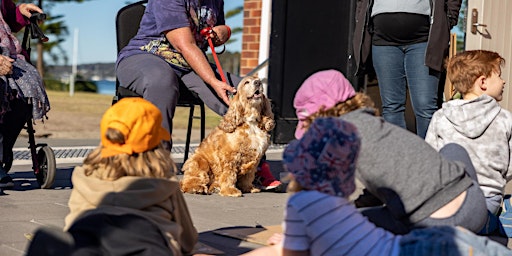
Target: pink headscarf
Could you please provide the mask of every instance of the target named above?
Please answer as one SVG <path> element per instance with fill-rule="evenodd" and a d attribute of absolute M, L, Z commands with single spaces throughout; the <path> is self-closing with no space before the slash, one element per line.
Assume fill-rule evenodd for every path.
<path fill-rule="evenodd" d="M 299 122 L 296 129 L 295 136 L 299 140 L 304 133 L 303 120 L 307 117 L 315 113 L 323 106 L 327 109 L 333 107 L 337 104 L 346 100 L 352 97 L 356 94 L 351 84 L 342 73 L 336 70 L 326 70 L 317 72 L 306 79 L 296 93 L 294 100 L 294 106 Z"/>

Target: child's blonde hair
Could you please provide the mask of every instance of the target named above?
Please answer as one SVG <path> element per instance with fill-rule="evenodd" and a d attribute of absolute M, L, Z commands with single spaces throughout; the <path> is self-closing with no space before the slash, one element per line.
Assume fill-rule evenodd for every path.
<path fill-rule="evenodd" d="M 311 124 L 316 118 L 321 117 L 337 117 L 357 109 L 364 108 L 369 108 L 374 110 L 377 116 L 379 111 L 375 108 L 375 104 L 371 98 L 367 95 L 363 93 L 358 92 L 356 95 L 350 98 L 345 101 L 337 103 L 334 107 L 326 109 L 322 107 L 316 112 L 305 118 L 303 122 L 303 127 L 307 130 Z"/>
<path fill-rule="evenodd" d="M 163 148 L 162 143 L 159 146 L 141 153 L 135 153 L 131 155 L 125 154 L 120 154 L 103 158 L 101 156 L 101 146 L 92 151 L 85 159 L 83 165 L 84 171 L 87 176 L 92 175 L 97 178 L 104 180 L 115 180 L 125 176 L 133 176 L 159 178 L 163 178 L 168 179 L 175 176 L 176 166 L 172 159 L 169 151 Z M 108 128 L 104 136 L 113 143 L 121 144 L 125 144 L 125 139 L 122 133 L 115 129 Z"/>
<path fill-rule="evenodd" d="M 459 53 L 447 61 L 446 66 L 448 79 L 450 80 L 455 89 L 463 95 L 472 91 L 474 83 L 480 76 L 490 77 L 494 71 L 495 72 L 499 73 L 505 62 L 504 58 L 495 52 L 483 50 L 472 50 Z"/>

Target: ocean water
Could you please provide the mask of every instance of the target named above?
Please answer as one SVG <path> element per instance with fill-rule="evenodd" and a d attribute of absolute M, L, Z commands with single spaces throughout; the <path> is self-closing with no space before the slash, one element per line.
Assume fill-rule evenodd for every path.
<path fill-rule="evenodd" d="M 99 94 L 110 95 L 114 96 L 115 94 L 115 87 L 116 83 L 115 81 L 105 80 L 97 80 L 99 81 L 95 81 L 97 88 L 97 93 Z"/>

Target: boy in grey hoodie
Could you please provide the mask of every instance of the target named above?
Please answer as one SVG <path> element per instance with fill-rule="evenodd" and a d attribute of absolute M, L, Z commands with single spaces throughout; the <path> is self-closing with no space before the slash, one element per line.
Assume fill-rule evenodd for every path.
<path fill-rule="evenodd" d="M 505 81 L 501 77 L 501 69 L 505 61 L 498 53 L 484 50 L 475 50 L 459 53 L 447 62 L 447 75 L 456 90 L 461 93 L 462 99 L 452 100 L 444 103 L 441 109 L 434 114 L 428 129 L 425 140 L 437 150 L 441 149 L 444 145 L 455 142 L 462 146 L 467 150 L 476 170 L 479 184 L 485 196 L 490 218 L 490 224 L 485 227 L 481 234 L 493 233 L 497 226 L 497 216 L 503 199 L 504 189 L 507 182 L 512 179 L 512 167 L 511 163 L 512 155 L 512 114 L 497 103 L 502 100 Z M 511 237 L 512 233 L 504 231 Z"/>

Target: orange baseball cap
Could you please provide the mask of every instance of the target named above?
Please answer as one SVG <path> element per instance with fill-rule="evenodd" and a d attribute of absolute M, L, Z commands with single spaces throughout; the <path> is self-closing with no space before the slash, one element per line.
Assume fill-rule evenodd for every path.
<path fill-rule="evenodd" d="M 101 151 L 101 157 L 103 158 L 121 154 L 128 154 L 141 153 L 154 148 L 158 146 L 162 140 L 170 140 L 170 134 L 166 129 L 162 127 L 162 116 L 160 110 L 150 102 L 142 98 L 136 97 L 131 97 L 122 99 L 108 109 L 103 116 L 100 125 L 102 150 Z M 121 144 L 110 142 L 105 136 L 108 128 L 112 128 L 121 132 L 125 138 L 125 143 Z"/>

